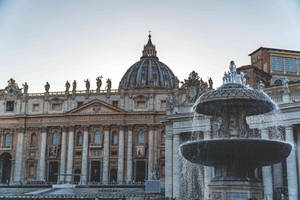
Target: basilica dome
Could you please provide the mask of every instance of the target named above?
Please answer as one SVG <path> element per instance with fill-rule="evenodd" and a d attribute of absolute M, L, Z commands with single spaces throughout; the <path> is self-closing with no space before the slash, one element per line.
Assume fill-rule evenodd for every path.
<path fill-rule="evenodd" d="M 148 43 L 144 46 L 143 55 L 138 62 L 137 62 L 130 67 L 122 78 L 119 84 L 119 89 L 142 88 L 169 88 L 171 89 L 176 87 L 178 80 L 170 69 L 167 65 L 159 61 L 158 56 L 157 58 L 156 53 L 155 45 L 153 45 L 151 39 L 151 35 L 149 34 Z"/>

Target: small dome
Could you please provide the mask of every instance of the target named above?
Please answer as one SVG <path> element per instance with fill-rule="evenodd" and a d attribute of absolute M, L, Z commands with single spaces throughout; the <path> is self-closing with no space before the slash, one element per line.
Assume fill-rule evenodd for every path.
<path fill-rule="evenodd" d="M 156 51 L 155 47 L 152 43 L 151 39 L 151 35 L 149 34 L 148 43 L 144 46 L 143 55 L 139 61 L 134 64 L 130 67 L 122 78 L 119 85 L 119 89 L 140 88 L 154 87 L 167 88 L 174 88 L 176 84 L 177 79 L 172 72 L 168 66 L 163 63 L 159 61 L 158 57 L 156 55 Z"/>

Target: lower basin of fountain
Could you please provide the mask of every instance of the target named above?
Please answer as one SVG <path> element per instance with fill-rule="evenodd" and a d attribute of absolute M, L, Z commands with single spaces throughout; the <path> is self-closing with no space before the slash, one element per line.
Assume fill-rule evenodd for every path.
<path fill-rule="evenodd" d="M 280 162 L 289 155 L 292 148 L 293 147 L 289 144 L 281 141 L 277 141 L 260 139 L 240 138 L 231 139 L 219 139 L 196 141 L 185 143 L 180 146 L 181 153 L 185 159 L 191 162 L 207 166 L 219 167 L 226 166 L 232 166 L 232 162 L 236 166 L 249 168 L 255 168 L 263 166 L 272 165 Z"/>

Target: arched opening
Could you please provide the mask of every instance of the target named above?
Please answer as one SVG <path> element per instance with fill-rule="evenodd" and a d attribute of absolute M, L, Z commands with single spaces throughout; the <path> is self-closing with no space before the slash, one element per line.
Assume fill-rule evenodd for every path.
<path fill-rule="evenodd" d="M 101 143 L 101 136 L 100 131 L 96 131 L 94 134 L 94 144 L 96 144 L 100 145 Z"/>
<path fill-rule="evenodd" d="M 114 183 L 117 182 L 117 170 L 114 168 L 110 170 L 110 182 Z"/>
<path fill-rule="evenodd" d="M 31 147 L 35 147 L 37 144 L 37 137 L 36 133 L 32 133 L 31 135 L 30 144 Z"/>
<path fill-rule="evenodd" d="M 4 146 L 6 147 L 10 147 L 11 145 L 11 135 L 12 134 L 8 133 L 6 135 L 5 133 L 4 140 Z"/>
<path fill-rule="evenodd" d="M 81 181 L 80 180 L 81 169 L 77 169 L 73 172 L 76 172 L 74 173 L 79 175 L 75 175 L 74 178 L 74 183 L 77 184 Z"/>
<path fill-rule="evenodd" d="M 49 168 L 48 181 L 54 183 L 56 183 L 58 178 L 59 163 L 55 161 L 51 162 L 49 162 Z"/>
<path fill-rule="evenodd" d="M 0 159 L 0 182 L 3 184 L 8 184 L 10 180 L 11 170 L 11 162 L 12 156 L 8 153 L 4 152 L 6 153 L 1 154 Z"/>
<path fill-rule="evenodd" d="M 59 133 L 58 132 L 55 132 L 53 133 L 52 142 L 53 145 L 58 145 L 59 143 Z"/>
<path fill-rule="evenodd" d="M 145 142 L 145 134 L 143 130 L 140 130 L 138 133 L 138 144 L 144 144 Z"/>
<path fill-rule="evenodd" d="M 81 132 L 78 132 L 77 135 L 76 142 L 77 140 L 76 144 L 77 146 L 81 146 L 83 141 L 83 137 Z"/>
<path fill-rule="evenodd" d="M 145 161 L 139 160 L 135 162 L 135 181 L 138 182 L 144 182 L 146 178 L 146 165 Z"/>

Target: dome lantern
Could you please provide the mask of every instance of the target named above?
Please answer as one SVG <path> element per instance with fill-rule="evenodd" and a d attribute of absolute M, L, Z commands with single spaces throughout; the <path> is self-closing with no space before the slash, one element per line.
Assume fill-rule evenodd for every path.
<path fill-rule="evenodd" d="M 151 31 L 149 31 L 148 39 L 148 43 L 145 45 L 142 54 L 143 52 L 143 56 L 140 58 L 149 57 L 153 57 L 159 59 L 156 56 L 156 52 L 157 54 L 156 50 L 155 45 L 152 44 L 151 37 Z"/>

